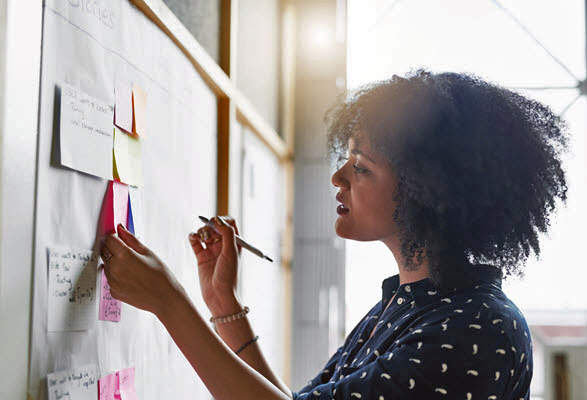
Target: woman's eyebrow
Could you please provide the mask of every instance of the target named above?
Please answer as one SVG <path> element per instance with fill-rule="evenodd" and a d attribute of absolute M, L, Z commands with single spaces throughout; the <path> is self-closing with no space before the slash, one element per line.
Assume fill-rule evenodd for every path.
<path fill-rule="evenodd" d="M 360 155 L 364 156 L 367 160 L 371 161 L 373 164 L 377 164 L 374 160 L 361 151 L 357 149 L 353 149 L 352 148 L 351 153 L 355 155 Z"/>

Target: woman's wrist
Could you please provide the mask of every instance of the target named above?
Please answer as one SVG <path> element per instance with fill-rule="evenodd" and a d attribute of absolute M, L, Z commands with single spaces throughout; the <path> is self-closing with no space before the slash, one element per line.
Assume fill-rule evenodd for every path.
<path fill-rule="evenodd" d="M 218 301 L 213 304 L 208 305 L 208 308 L 214 318 L 222 317 L 236 314 L 243 311 L 244 307 L 236 294 L 228 296 Z"/>
<path fill-rule="evenodd" d="M 161 301 L 159 303 L 152 312 L 160 321 L 162 321 L 181 306 L 182 303 L 185 302 L 188 297 L 187 294 L 181 285 L 177 282 L 171 282 L 171 283 L 165 292 L 161 297 Z"/>

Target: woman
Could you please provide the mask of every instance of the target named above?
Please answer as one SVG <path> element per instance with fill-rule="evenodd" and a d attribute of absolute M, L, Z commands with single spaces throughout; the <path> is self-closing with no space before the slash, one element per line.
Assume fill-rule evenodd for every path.
<path fill-rule="evenodd" d="M 270 369 L 261 352 L 236 290 L 238 252 L 234 236 L 238 231 L 232 219 L 215 218 L 216 232 L 205 227 L 188 237 L 197 258 L 202 295 L 215 320 L 219 337 L 211 330 L 163 262 L 122 227 L 117 234 L 106 237 L 103 254 L 112 296 L 158 316 L 215 399 L 244 399 L 528 399 L 532 368 L 531 336 L 522 313 L 501 291 L 501 277 L 520 274 L 531 249 L 539 256 L 537 231 L 546 232 L 556 199 L 566 202 L 567 184 L 560 157 L 569 144 L 563 122 L 544 105 L 471 76 L 452 73 L 434 74 L 419 70 L 404 78 L 396 77 L 364 87 L 328 113 L 330 147 L 333 154 L 347 157 L 331 179 L 339 191 L 335 233 L 344 238 L 363 241 L 381 240 L 391 250 L 399 266 L 399 274 L 382 282 L 382 299 L 362 319 L 320 373 L 298 392 L 293 394 Z"/>

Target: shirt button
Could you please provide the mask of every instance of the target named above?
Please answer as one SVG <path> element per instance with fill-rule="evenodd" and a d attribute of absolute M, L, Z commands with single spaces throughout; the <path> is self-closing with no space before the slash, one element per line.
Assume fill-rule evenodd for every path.
<path fill-rule="evenodd" d="M 398 297 L 397 303 L 401 305 L 404 301 L 404 299 L 400 297 L 399 299 Z"/>
<path fill-rule="evenodd" d="M 411 287 L 408 285 L 405 286 L 405 291 L 408 292 L 412 291 L 411 290 Z"/>

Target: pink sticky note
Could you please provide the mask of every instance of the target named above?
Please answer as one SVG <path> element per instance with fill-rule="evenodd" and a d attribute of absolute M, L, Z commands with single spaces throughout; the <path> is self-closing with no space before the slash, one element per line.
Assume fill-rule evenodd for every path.
<path fill-rule="evenodd" d="M 118 372 L 110 374 L 98 380 L 98 400 L 117 400 L 117 395 L 119 392 L 119 381 Z"/>
<path fill-rule="evenodd" d="M 134 367 L 131 367 L 106 376 L 102 378 L 98 381 L 99 389 L 99 400 L 137 400 L 134 382 L 134 378 L 135 372 Z"/>
<path fill-rule="evenodd" d="M 137 400 L 135 389 L 134 380 L 135 373 L 134 367 L 133 367 L 119 371 L 119 391 L 121 400 Z"/>
<path fill-rule="evenodd" d="M 126 225 L 128 216 L 128 198 L 129 194 L 127 185 L 119 182 L 114 181 L 112 182 L 113 196 L 113 226 L 115 230 L 118 224 Z"/>
<path fill-rule="evenodd" d="M 101 271 L 100 299 L 99 310 L 99 319 L 105 321 L 111 321 L 116 322 L 120 321 L 121 317 L 122 302 L 112 297 L 110 291 L 110 287 L 103 269 Z"/>
<path fill-rule="evenodd" d="M 128 216 L 128 186 L 123 183 L 115 181 L 110 181 L 108 185 L 102 208 L 101 221 L 101 232 L 104 236 L 117 232 L 116 228 L 119 223 L 126 224 Z"/>
<path fill-rule="evenodd" d="M 132 134 L 133 122 L 133 101 L 132 96 L 133 96 L 131 83 L 121 78 L 119 78 L 116 83 L 115 92 L 115 125 L 127 132 L 127 133 Z"/>
<path fill-rule="evenodd" d="M 122 183 L 110 180 L 104 202 L 102 214 L 102 231 L 103 235 L 108 235 L 116 232 L 116 228 L 119 223 L 126 224 L 128 216 L 128 186 Z M 101 275 L 100 293 L 99 316 L 99 320 L 119 322 L 121 315 L 122 304 L 119 300 L 112 298 L 110 291 L 110 287 L 103 269 L 102 268 Z"/>

